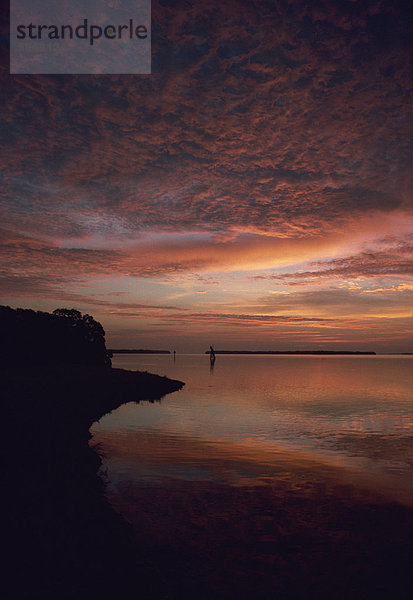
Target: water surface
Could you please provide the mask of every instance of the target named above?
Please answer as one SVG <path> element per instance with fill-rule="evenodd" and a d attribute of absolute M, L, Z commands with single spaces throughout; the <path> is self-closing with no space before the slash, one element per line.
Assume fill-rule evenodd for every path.
<path fill-rule="evenodd" d="M 148 556 L 164 553 L 171 565 L 168 577 L 174 579 L 177 597 L 203 593 L 205 597 L 251 597 L 252 592 L 265 599 L 277 591 L 284 597 L 299 597 L 302 591 L 293 571 L 307 571 L 306 586 L 314 586 L 314 597 L 333 596 L 338 577 L 348 587 L 349 576 L 341 565 L 363 560 L 372 543 L 375 549 L 370 561 L 380 573 L 387 571 L 376 554 L 385 544 L 394 557 L 405 555 L 408 535 L 412 534 L 410 508 L 413 504 L 413 356 L 239 356 L 219 355 L 212 371 L 206 355 L 152 355 L 114 356 L 114 367 L 145 370 L 185 381 L 185 389 L 154 403 L 127 403 L 92 425 L 93 443 L 104 458 L 102 470 L 109 500 L 134 526 L 137 537 L 148 546 Z M 380 577 L 375 577 L 377 597 L 385 589 Z M 375 588 L 367 578 L 364 583 L 370 591 Z M 402 519 L 395 507 L 405 507 Z"/>

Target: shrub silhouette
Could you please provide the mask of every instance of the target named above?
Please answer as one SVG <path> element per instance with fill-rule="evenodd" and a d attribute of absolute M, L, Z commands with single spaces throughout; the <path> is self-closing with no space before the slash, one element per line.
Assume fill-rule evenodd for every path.
<path fill-rule="evenodd" d="M 57 308 L 53 313 L 49 313 L 27 309 L 13 309 L 7 306 L 0 306 L 1 365 L 25 366 L 40 365 L 78 365 L 110 367 L 111 363 L 105 344 L 105 333 L 103 327 L 88 314 L 83 315 L 76 309 Z"/>

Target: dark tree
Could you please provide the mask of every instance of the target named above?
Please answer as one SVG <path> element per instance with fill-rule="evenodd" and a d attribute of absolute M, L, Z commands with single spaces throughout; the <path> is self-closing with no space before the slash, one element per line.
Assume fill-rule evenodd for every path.
<path fill-rule="evenodd" d="M 105 344 L 105 333 L 103 327 L 89 315 L 83 315 L 76 309 L 57 308 L 52 314 L 44 312 L 0 306 L 0 335 L 1 361 L 2 365 L 24 366 L 37 365 L 53 365 L 60 364 L 111 367 L 111 362 Z"/>

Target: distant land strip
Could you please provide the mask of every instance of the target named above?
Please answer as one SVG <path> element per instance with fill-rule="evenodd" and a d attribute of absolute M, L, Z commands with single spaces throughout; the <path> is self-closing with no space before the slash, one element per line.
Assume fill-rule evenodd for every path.
<path fill-rule="evenodd" d="M 172 353 L 168 350 L 159 350 L 139 349 L 111 349 L 107 350 L 112 354 L 170 354 Z"/>
<path fill-rule="evenodd" d="M 298 350 L 294 351 L 258 351 L 236 350 L 215 350 L 215 354 L 229 354 L 268 355 L 376 355 L 376 352 L 368 351 L 302 351 Z M 205 354 L 209 354 L 211 351 L 205 351 Z"/>

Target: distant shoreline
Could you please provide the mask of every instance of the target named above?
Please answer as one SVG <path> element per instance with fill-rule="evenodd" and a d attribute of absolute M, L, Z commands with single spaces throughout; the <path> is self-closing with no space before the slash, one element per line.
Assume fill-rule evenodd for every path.
<path fill-rule="evenodd" d="M 376 355 L 376 352 L 370 351 L 258 351 L 236 350 L 215 350 L 215 354 L 233 354 L 237 355 L 241 354 L 256 355 Z M 205 354 L 209 354 L 211 351 L 205 351 Z"/>
<path fill-rule="evenodd" d="M 109 354 L 171 354 L 171 351 L 167 350 L 159 350 L 139 349 L 108 349 Z"/>

